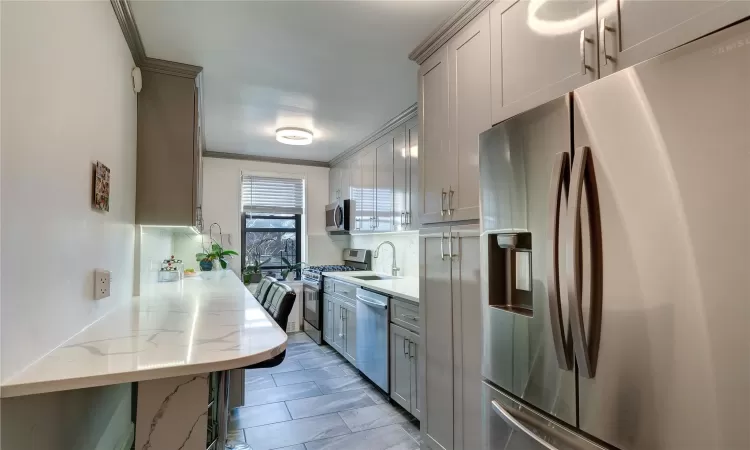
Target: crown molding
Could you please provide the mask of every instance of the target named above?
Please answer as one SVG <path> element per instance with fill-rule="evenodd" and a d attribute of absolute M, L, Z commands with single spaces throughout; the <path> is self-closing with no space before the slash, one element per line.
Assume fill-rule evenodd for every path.
<path fill-rule="evenodd" d="M 458 11 L 439 26 L 409 54 L 409 59 L 421 64 L 459 31 L 491 4 L 493 0 L 468 0 Z"/>
<path fill-rule="evenodd" d="M 317 167 L 322 167 L 326 168 L 330 167 L 329 163 L 324 161 L 319 161 L 270 157 L 252 155 L 221 152 L 209 151 L 204 151 L 203 156 L 205 158 L 211 158 L 226 159 L 250 161 L 273 163 L 281 164 L 294 165 Z"/>
<path fill-rule="evenodd" d="M 417 103 L 414 104 L 384 124 L 377 130 L 369 135 L 361 141 L 348 149 L 334 158 L 328 163 L 330 167 L 334 167 L 336 165 L 352 156 L 384 135 L 413 118 L 417 116 Z"/>
<path fill-rule="evenodd" d="M 129 0 L 110 0 L 112 7 L 136 66 L 143 70 L 183 77 L 192 78 L 196 78 L 202 71 L 202 67 L 147 57 L 144 46 L 133 15 Z"/>

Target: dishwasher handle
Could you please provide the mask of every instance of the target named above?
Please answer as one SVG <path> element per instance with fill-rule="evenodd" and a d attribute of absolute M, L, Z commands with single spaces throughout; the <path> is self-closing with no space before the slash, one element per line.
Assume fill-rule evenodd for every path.
<path fill-rule="evenodd" d="M 387 304 L 378 303 L 368 299 L 362 297 L 358 295 L 356 297 L 358 301 L 359 301 L 369 306 L 382 309 L 387 309 Z"/>

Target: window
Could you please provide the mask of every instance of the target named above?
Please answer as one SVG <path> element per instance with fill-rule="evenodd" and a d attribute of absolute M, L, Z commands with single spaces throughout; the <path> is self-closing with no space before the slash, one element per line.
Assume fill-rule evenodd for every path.
<path fill-rule="evenodd" d="M 243 175 L 242 180 L 242 210 L 241 221 L 242 239 L 241 256 L 245 267 L 256 258 L 262 263 L 261 274 L 280 278 L 282 270 L 287 268 L 284 259 L 293 265 L 301 263 L 301 228 L 304 199 L 304 182 L 300 179 Z M 297 268 L 295 278 L 300 279 L 301 269 Z"/>
<path fill-rule="evenodd" d="M 261 263 L 261 274 L 276 277 L 281 277 L 281 271 L 287 267 L 284 262 L 284 258 L 293 265 L 301 261 L 301 214 L 287 215 L 275 215 L 261 214 L 253 215 L 242 213 L 242 259 L 247 266 L 256 255 Z M 296 271 L 296 279 L 300 278 L 301 271 L 298 267 Z"/>

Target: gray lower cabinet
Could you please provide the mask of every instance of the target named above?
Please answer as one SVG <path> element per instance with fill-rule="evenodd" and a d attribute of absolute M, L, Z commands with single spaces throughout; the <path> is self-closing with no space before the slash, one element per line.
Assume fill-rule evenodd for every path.
<path fill-rule="evenodd" d="M 356 360 L 356 307 L 346 303 L 342 303 L 341 305 L 343 320 L 343 324 L 342 328 L 344 331 L 343 344 L 342 342 L 343 355 L 350 363 L 354 364 Z"/>
<path fill-rule="evenodd" d="M 480 243 L 478 227 L 471 225 L 427 229 L 420 231 L 420 330 L 423 346 L 418 354 L 419 368 L 418 375 L 422 389 L 418 392 L 423 442 L 432 450 L 472 450 L 481 447 L 481 332 L 482 328 L 481 307 L 479 247 Z"/>
<path fill-rule="evenodd" d="M 390 331 L 390 394 L 392 399 L 418 419 L 420 418 L 417 397 L 417 367 L 419 344 L 419 335 L 391 322 Z"/>
<path fill-rule="evenodd" d="M 324 300 L 323 305 L 324 309 L 323 326 L 323 337 L 325 341 L 332 345 L 333 345 L 334 341 L 333 337 L 334 335 L 333 329 L 334 327 L 334 302 L 329 294 L 324 294 Z"/>

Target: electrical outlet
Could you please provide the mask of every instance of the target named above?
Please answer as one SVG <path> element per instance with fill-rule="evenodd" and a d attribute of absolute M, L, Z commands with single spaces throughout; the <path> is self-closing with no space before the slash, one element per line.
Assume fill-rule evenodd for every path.
<path fill-rule="evenodd" d="M 94 297 L 96 300 L 105 298 L 110 296 L 111 280 L 111 272 L 107 270 L 98 269 L 95 270 L 94 285 Z"/>

